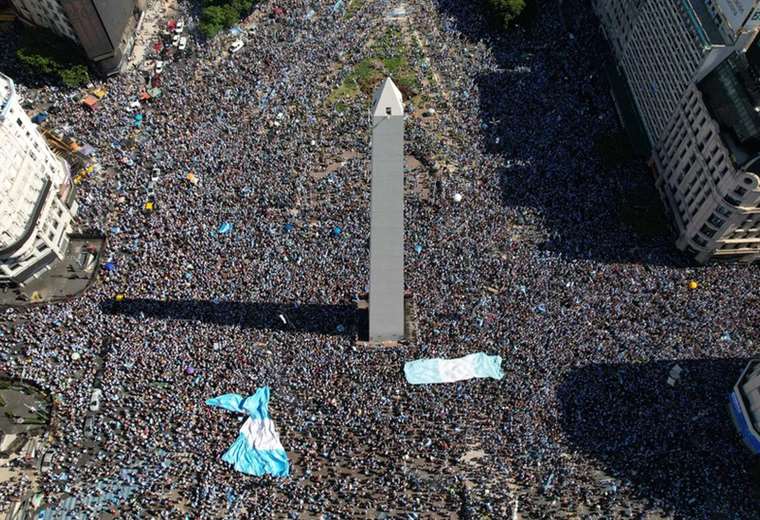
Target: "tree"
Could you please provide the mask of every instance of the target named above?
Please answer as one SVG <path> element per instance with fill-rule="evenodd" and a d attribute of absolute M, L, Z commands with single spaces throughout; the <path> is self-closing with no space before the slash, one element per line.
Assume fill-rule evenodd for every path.
<path fill-rule="evenodd" d="M 207 38 L 211 38 L 224 29 L 232 26 L 239 21 L 240 15 L 236 6 L 232 4 L 227 4 L 221 6 L 213 5 L 203 9 L 200 25 L 201 30 Z"/>
<path fill-rule="evenodd" d="M 486 0 L 489 6 L 496 16 L 498 16 L 501 24 L 506 29 L 514 19 L 518 17 L 522 13 L 526 6 L 525 0 Z"/>
<path fill-rule="evenodd" d="M 90 79 L 87 67 L 80 64 L 78 64 L 68 68 L 61 69 L 58 73 L 63 83 L 69 87 L 77 87 L 89 83 Z"/>
<path fill-rule="evenodd" d="M 254 0 L 204 0 L 204 7 L 202 11 L 200 26 L 201 30 L 207 38 L 211 38 L 224 29 L 232 26 L 239 22 L 242 16 L 248 13 L 254 4 Z"/>
<path fill-rule="evenodd" d="M 50 58 L 37 53 L 32 49 L 21 47 L 16 50 L 16 55 L 19 61 L 25 65 L 32 72 L 41 74 L 52 75 L 57 71 L 57 64 Z"/>
<path fill-rule="evenodd" d="M 21 44 L 16 53 L 17 58 L 31 73 L 55 78 L 68 87 L 74 87 L 87 83 L 90 79 L 85 59 L 80 50 L 70 41 L 56 35 L 49 30 L 24 28 L 21 36 Z"/>
<path fill-rule="evenodd" d="M 224 28 L 225 24 L 225 12 L 223 8 L 219 6 L 212 5 L 203 9 L 200 25 L 201 30 L 208 39 L 214 36 Z"/>
<path fill-rule="evenodd" d="M 245 15 L 250 11 L 254 4 L 254 0 L 233 0 L 233 4 L 237 11 L 238 17 L 242 18 Z"/>

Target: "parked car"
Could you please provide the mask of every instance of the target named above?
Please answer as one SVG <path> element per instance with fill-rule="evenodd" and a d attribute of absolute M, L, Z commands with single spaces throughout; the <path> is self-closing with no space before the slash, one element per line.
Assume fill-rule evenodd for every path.
<path fill-rule="evenodd" d="M 40 125 L 48 119 L 48 113 L 43 111 L 37 114 L 33 117 L 31 119 L 32 123 Z"/>
<path fill-rule="evenodd" d="M 187 46 L 187 37 L 181 37 L 179 41 L 178 49 L 181 50 L 185 50 Z"/>
<path fill-rule="evenodd" d="M 229 52 L 232 54 L 236 53 L 241 50 L 244 46 L 244 42 L 240 40 L 235 40 L 229 48 Z"/>
<path fill-rule="evenodd" d="M 155 70 L 156 74 L 160 74 L 162 72 L 163 68 L 164 62 L 160 60 L 156 60 L 155 65 Z"/>
<path fill-rule="evenodd" d="M 91 439 L 95 438 L 94 417 L 89 415 L 85 420 L 84 427 L 84 434 L 86 438 Z"/>
<path fill-rule="evenodd" d="M 96 413 L 100 411 L 101 406 L 102 390 L 97 388 L 92 392 L 89 408 L 90 412 Z"/>
<path fill-rule="evenodd" d="M 179 20 L 176 25 L 174 31 L 177 34 L 183 33 L 182 32 L 184 28 L 184 22 L 183 20 Z"/>
<path fill-rule="evenodd" d="M 180 38 L 180 35 L 178 34 L 174 34 L 172 37 L 172 46 L 178 46 Z"/>
<path fill-rule="evenodd" d="M 52 466 L 53 453 L 51 450 L 47 450 L 41 458 L 40 467 L 41 472 L 45 473 L 49 472 Z"/>

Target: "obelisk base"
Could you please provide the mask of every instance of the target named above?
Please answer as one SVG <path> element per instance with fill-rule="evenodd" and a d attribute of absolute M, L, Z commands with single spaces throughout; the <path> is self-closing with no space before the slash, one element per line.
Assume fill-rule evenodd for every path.
<path fill-rule="evenodd" d="M 418 316 L 414 299 L 408 295 L 404 297 L 404 337 L 397 340 L 392 340 L 374 341 L 369 338 L 369 298 L 367 294 L 362 294 L 356 303 L 357 323 L 356 331 L 357 329 L 356 346 L 367 346 L 391 348 L 409 344 L 416 341 L 418 326 Z"/>

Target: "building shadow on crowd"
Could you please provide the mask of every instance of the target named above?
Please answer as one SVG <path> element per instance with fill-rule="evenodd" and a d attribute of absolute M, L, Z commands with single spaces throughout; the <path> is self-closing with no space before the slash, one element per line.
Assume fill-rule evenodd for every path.
<path fill-rule="evenodd" d="M 357 311 L 355 305 L 238 302 L 197 300 L 164 300 L 135 298 L 121 301 L 107 300 L 100 305 L 106 314 L 127 316 L 132 318 L 191 321 L 264 330 L 276 330 L 341 336 L 356 334 Z"/>
<path fill-rule="evenodd" d="M 751 456 L 735 431 L 728 407 L 728 396 L 747 361 L 742 359 L 703 359 L 690 361 L 660 361 L 638 364 L 597 364 L 575 369 L 564 378 L 557 391 L 563 431 L 572 448 L 599 460 L 602 471 L 622 482 L 624 490 L 648 502 L 653 507 L 660 507 L 680 518 L 745 518 L 744 513 L 753 511 L 760 499 L 752 471 Z M 684 369 L 679 382 L 673 388 L 667 384 L 670 369 L 677 364 Z"/>
<path fill-rule="evenodd" d="M 692 260 L 676 250 L 652 176 L 644 157 L 634 155 L 618 122 L 605 68 L 614 63 L 589 3 L 581 0 L 564 0 L 562 9 L 540 9 L 516 27 L 505 31 L 482 17 L 470 2 L 441 1 L 444 30 L 459 31 L 471 41 L 486 41 L 498 65 L 498 69 L 485 72 L 474 78 L 479 96 L 480 129 L 488 154 L 500 157 L 506 164 L 493 180 L 500 187 L 503 204 L 518 241 L 527 236 L 542 248 L 570 258 L 587 259 L 608 263 L 638 263 L 681 266 L 693 264 Z M 619 160 L 611 164 L 603 146 L 616 138 L 623 151 Z M 544 232 L 531 237 L 531 220 L 539 219 Z M 456 93 L 452 97 L 454 109 L 464 93 Z"/>

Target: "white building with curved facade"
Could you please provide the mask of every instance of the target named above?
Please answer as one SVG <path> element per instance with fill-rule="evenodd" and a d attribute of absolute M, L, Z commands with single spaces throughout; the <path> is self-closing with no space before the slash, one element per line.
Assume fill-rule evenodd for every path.
<path fill-rule="evenodd" d="M 74 216 L 76 212 L 75 192 L 67 163 L 51 151 L 44 139 L 22 108 L 12 80 L 0 73 L 0 283 L 10 283 L 23 284 L 48 270 L 66 254 Z"/>

